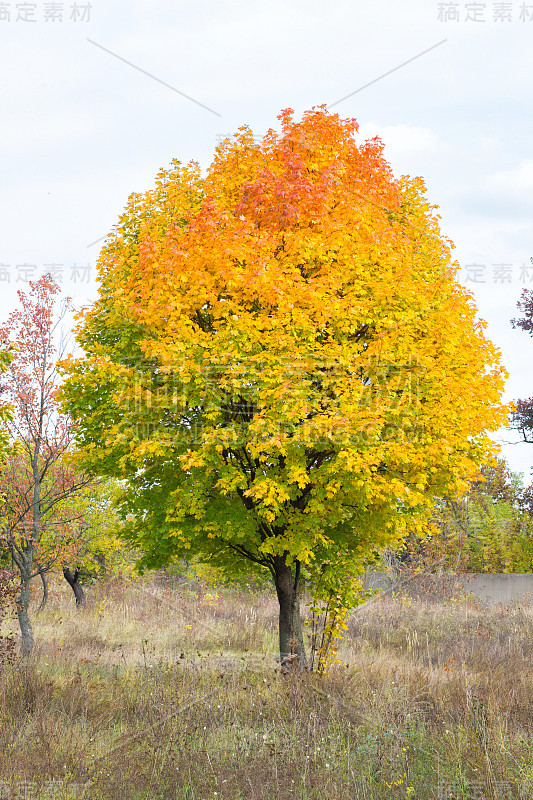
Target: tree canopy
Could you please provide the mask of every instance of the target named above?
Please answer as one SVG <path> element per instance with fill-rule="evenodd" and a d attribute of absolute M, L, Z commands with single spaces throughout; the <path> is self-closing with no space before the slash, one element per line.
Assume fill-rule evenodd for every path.
<path fill-rule="evenodd" d="M 219 146 L 205 178 L 195 163 L 184 166 L 177 161 L 159 173 L 153 190 L 131 196 L 124 212 L 102 249 L 99 260 L 100 298 L 79 320 L 77 337 L 85 355 L 67 362 L 63 402 L 74 423 L 82 464 L 93 472 L 127 481 L 121 511 L 135 516 L 128 529 L 147 566 L 162 566 L 169 558 L 194 552 L 232 569 L 243 560 L 272 572 L 280 602 L 281 655 L 297 637 L 299 658 L 304 658 L 296 611 L 299 574 L 304 569 L 316 598 L 335 595 L 348 605 L 353 577 L 380 546 L 396 544 L 424 515 L 436 496 L 459 494 L 493 447 L 487 434 L 506 420 L 501 398 L 505 373 L 497 350 L 487 338 L 470 294 L 456 282 L 450 242 L 441 233 L 435 208 L 427 201 L 422 178 L 393 177 L 378 137 L 358 144 L 357 123 L 319 108 L 306 112 L 298 123 L 289 109 L 280 114 L 281 131 L 269 130 L 260 143 L 246 126 Z"/>

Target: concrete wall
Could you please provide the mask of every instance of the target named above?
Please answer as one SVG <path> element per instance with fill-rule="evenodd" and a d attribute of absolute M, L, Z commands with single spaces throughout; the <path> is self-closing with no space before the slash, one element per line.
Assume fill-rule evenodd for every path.
<path fill-rule="evenodd" d="M 501 604 L 505 606 L 533 602 L 533 574 L 517 574 L 503 573 L 501 574 L 466 574 L 462 576 L 458 576 L 457 581 L 462 583 L 466 593 L 473 593 L 475 598 L 487 605 Z"/>
<path fill-rule="evenodd" d="M 475 601 L 491 606 L 499 604 L 508 606 L 533 602 L 533 574 L 512 574 L 508 573 L 494 574 L 478 574 L 468 573 L 454 577 L 455 594 L 472 593 Z M 409 591 L 409 584 L 396 583 L 387 573 L 366 573 L 363 580 L 366 589 L 374 589 L 390 594 L 396 591 Z M 416 578 L 410 583 L 416 591 Z"/>

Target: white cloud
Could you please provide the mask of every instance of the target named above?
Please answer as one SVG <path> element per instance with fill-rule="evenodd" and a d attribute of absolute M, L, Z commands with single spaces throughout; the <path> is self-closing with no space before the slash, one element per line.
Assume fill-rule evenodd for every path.
<path fill-rule="evenodd" d="M 512 196 L 521 195 L 527 195 L 531 198 L 533 191 L 533 159 L 526 159 L 521 161 L 519 165 L 511 169 L 494 172 L 489 175 L 483 182 L 483 188 L 491 192 L 504 193 Z"/>

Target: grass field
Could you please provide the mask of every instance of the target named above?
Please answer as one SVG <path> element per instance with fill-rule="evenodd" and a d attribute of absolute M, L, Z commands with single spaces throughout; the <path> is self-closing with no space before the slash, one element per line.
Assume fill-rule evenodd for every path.
<path fill-rule="evenodd" d="M 527 607 L 486 612 L 464 603 L 426 604 L 405 598 L 374 601 L 354 614 L 336 664 L 327 676 L 282 676 L 276 663 L 277 611 L 274 595 L 184 586 L 177 589 L 148 582 L 99 584 L 89 589 L 87 607 L 77 613 L 68 587 L 53 590 L 47 608 L 35 620 L 36 649 L 28 663 L 0 666 L 0 798 L 166 800 L 355 800 L 489 798 L 533 798 L 533 610 Z"/>

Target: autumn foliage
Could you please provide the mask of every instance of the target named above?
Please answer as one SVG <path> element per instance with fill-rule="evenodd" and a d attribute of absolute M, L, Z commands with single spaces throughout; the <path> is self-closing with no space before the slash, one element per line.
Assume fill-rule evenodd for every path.
<path fill-rule="evenodd" d="M 440 233 L 437 214 L 427 200 L 422 178 L 394 178 L 378 138 L 358 144 L 356 122 L 317 108 L 295 123 L 289 109 L 280 114 L 281 132 L 270 130 L 259 144 L 246 127 L 220 145 L 205 179 L 195 163 L 161 171 L 153 190 L 132 196 L 99 257 L 100 299 L 81 317 L 77 337 L 86 355 L 70 361 L 63 403 L 73 418 L 85 468 L 129 482 L 121 508 L 139 521 L 130 525 L 130 537 L 144 551 L 144 564 L 154 566 L 192 552 L 231 569 L 247 562 L 272 572 L 280 605 L 280 643 L 282 659 L 293 651 L 304 660 L 298 605 L 299 576 L 305 571 L 314 596 L 347 607 L 358 599 L 353 577 L 381 546 L 395 544 L 422 519 L 436 496 L 459 494 L 492 447 L 487 434 L 506 420 L 501 398 L 504 376 L 497 349 L 486 339 L 470 295 L 456 282 L 450 242 Z"/>
<path fill-rule="evenodd" d="M 522 435 L 525 442 L 533 443 L 533 397 L 515 400 L 512 420 L 513 425 Z M 520 328 L 531 336 L 533 333 L 533 292 L 525 288 L 517 305 L 523 316 L 517 319 L 511 319 L 512 328 Z"/>
<path fill-rule="evenodd" d="M 2 380 L 2 374 L 7 371 L 12 360 L 13 354 L 11 349 L 3 342 L 0 351 L 0 400 L 0 470 L 9 454 L 10 449 L 9 432 L 6 425 L 12 418 L 12 409 L 8 403 L 2 402 L 2 394 L 5 399 L 5 384 Z M 13 575 L 6 564 L 0 556 L 0 629 L 4 617 L 8 615 L 13 611 L 16 594 L 16 589 L 13 579 Z M 6 520 L 4 516 L 4 506 L 3 499 L 0 494 L 0 555 L 8 551 L 8 543 L 6 531 Z M 12 638 L 0 635 L 0 665 L 12 656 L 13 652 Z"/>
<path fill-rule="evenodd" d="M 23 653 L 29 653 L 33 646 L 32 626 L 28 614 L 31 580 L 38 575 L 42 576 L 55 565 L 76 561 L 80 552 L 78 494 L 89 484 L 89 476 L 79 472 L 65 457 L 72 443 L 70 420 L 60 411 L 57 396 L 59 378 L 56 368 L 57 358 L 64 353 L 65 343 L 61 331 L 61 323 L 70 307 L 66 298 L 57 310 L 56 301 L 59 288 L 48 274 L 36 282 L 31 282 L 28 293 L 19 292 L 19 305 L 0 328 L 0 338 L 12 344 L 12 359 L 4 376 L 4 396 L 12 408 L 12 416 L 6 423 L 10 446 L 0 470 L 0 492 L 3 504 L 4 528 L 10 556 L 20 579 L 20 593 L 16 604 L 23 641 Z"/>

